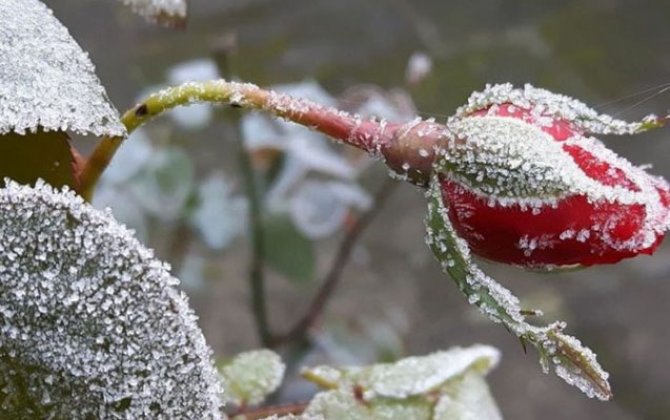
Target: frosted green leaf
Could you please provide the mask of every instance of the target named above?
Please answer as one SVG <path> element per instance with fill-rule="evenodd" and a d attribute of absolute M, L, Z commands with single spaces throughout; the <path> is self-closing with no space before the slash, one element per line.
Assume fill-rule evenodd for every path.
<path fill-rule="evenodd" d="M 358 420 L 363 420 L 370 419 L 369 413 L 369 409 L 355 399 L 353 392 L 350 390 L 343 389 L 318 393 L 312 400 L 309 405 L 304 414 L 308 416 L 315 416 L 319 415 L 327 419 Z"/>
<path fill-rule="evenodd" d="M 219 368 L 223 383 L 223 387 L 226 391 L 224 398 L 226 402 L 240 406 L 245 405 L 253 405 L 261 403 L 266 397 L 277 389 L 281 383 L 285 372 L 285 366 L 277 354 L 269 350 L 257 350 L 239 354 L 230 361 Z"/>
<path fill-rule="evenodd" d="M 408 357 L 392 364 L 380 364 L 372 366 L 369 370 L 364 370 L 357 375 L 357 382 L 363 386 L 368 393 L 391 398 L 403 398 L 427 393 L 439 387 L 449 380 L 469 370 L 474 370 L 481 374 L 485 374 L 491 369 L 496 366 L 500 358 L 499 351 L 492 347 L 481 345 L 476 345 L 466 348 L 455 347 L 447 351 L 441 351 L 425 356 Z"/>
<path fill-rule="evenodd" d="M 58 191 L 40 181 L 32 188 L 7 180 L 7 186 L 0 190 L 0 401 L 0 418 L 179 418 L 220 419 L 220 383 L 210 359 L 210 351 L 183 294 L 175 288 L 179 281 L 169 274 L 168 266 L 160 262 L 108 213 L 95 210 L 70 190 Z"/>
<path fill-rule="evenodd" d="M 325 419 L 350 420 L 402 420 L 406 419 L 427 420 L 431 419 L 432 406 L 430 402 L 425 399 L 416 398 L 405 400 L 379 399 L 369 402 L 359 401 L 351 389 L 338 389 L 317 394 L 310 403 L 304 414 L 308 419 L 314 417 L 321 416 Z"/>
<path fill-rule="evenodd" d="M 1 0 L 0 5 L 0 92 L 0 135 L 12 131 L 23 135 L 27 131 L 36 131 L 40 126 L 48 131 L 61 131 L 70 130 L 83 134 L 92 134 L 96 136 L 124 136 L 126 131 L 119 119 L 118 113 L 110 103 L 87 55 L 70 35 L 65 27 L 53 16 L 52 11 L 38 0 Z"/>
<path fill-rule="evenodd" d="M 186 0 L 118 0 L 126 5 L 130 6 L 133 11 L 141 15 L 151 21 L 157 21 L 172 24 L 180 24 L 186 18 L 187 10 L 187 4 Z"/>
<path fill-rule="evenodd" d="M 435 418 L 433 414 L 438 400 L 443 405 L 450 401 L 449 411 L 462 414 L 449 418 L 453 420 L 468 419 L 467 413 L 487 413 L 491 416 L 479 418 L 496 420 L 500 418 L 497 408 L 489 393 L 482 376 L 497 364 L 500 352 L 490 346 L 475 345 L 467 348 L 458 347 L 424 356 L 409 357 L 394 363 L 380 364 L 367 367 L 336 368 L 321 366 L 304 370 L 303 375 L 309 380 L 330 390 L 317 394 L 305 411 L 307 415 L 321 415 L 326 419 L 356 420 L 361 419 L 402 419 L 429 420 Z M 480 408 L 469 405 L 486 404 Z"/>
<path fill-rule="evenodd" d="M 448 393 L 442 396 L 438 401 L 434 409 L 434 420 L 502 420 L 502 416 L 490 392 L 487 384 L 481 376 L 471 373 L 466 373 L 462 380 L 453 385 Z"/>
<path fill-rule="evenodd" d="M 568 383 L 577 387 L 588 396 L 606 400 L 612 397 L 608 376 L 597 361 L 594 353 L 582 345 L 580 341 L 561 332 L 566 328 L 565 323 L 559 321 L 543 326 L 538 326 L 528 323 L 520 305 L 519 299 L 507 289 L 480 270 L 473 260 L 466 241 L 459 237 L 448 216 L 448 208 L 442 197 L 439 179 L 435 176 L 427 192 L 428 208 L 428 215 L 426 219 L 427 242 L 445 272 L 449 274 L 467 298 L 469 303 L 478 307 L 483 314 L 494 322 L 503 324 L 509 331 L 521 339 L 523 343 L 529 343 L 537 348 L 543 369 L 546 373 L 552 366 L 556 373 Z"/>
<path fill-rule="evenodd" d="M 320 366 L 303 369 L 303 376 L 322 387 L 327 388 L 334 388 L 354 384 L 362 389 L 365 399 L 380 397 L 400 399 L 429 393 L 440 387 L 448 381 L 462 375 L 468 370 L 483 375 L 498 364 L 500 356 L 499 351 L 492 347 L 484 345 L 474 345 L 466 348 L 455 347 L 445 351 L 440 351 L 424 356 L 414 356 L 405 358 L 393 363 L 378 364 L 367 367 L 355 367 L 335 368 L 327 366 Z"/>

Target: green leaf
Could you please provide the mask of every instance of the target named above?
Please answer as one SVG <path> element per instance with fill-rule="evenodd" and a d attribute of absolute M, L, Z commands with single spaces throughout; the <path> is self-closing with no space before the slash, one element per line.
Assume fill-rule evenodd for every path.
<path fill-rule="evenodd" d="M 259 404 L 270 394 L 278 388 L 284 376 L 285 366 L 278 355 L 272 351 L 263 349 L 241 353 L 228 362 L 219 367 L 223 383 L 224 395 L 224 402 L 240 406 Z"/>
<path fill-rule="evenodd" d="M 291 281 L 302 284 L 312 281 L 315 276 L 315 256 L 313 243 L 299 232 L 287 214 L 272 214 L 265 217 L 263 223 L 266 260 L 271 268 Z"/>

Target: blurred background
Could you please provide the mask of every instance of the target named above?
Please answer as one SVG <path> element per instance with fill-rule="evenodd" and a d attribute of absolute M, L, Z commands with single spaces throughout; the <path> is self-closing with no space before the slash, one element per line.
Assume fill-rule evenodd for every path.
<path fill-rule="evenodd" d="M 334 147 L 313 133 L 226 108 L 190 107 L 153 122 L 130 139 L 100 185 L 95 205 L 108 206 L 165 260 L 171 263 L 200 319 L 207 340 L 220 359 L 260 346 L 249 302 L 249 207 L 239 155 L 242 144 L 261 186 L 267 244 L 267 290 L 271 330 L 284 333 L 302 315 L 330 268 L 344 238 L 350 237 L 361 217 L 374 213 L 371 224 L 354 243 L 339 282 L 305 346 L 280 347 L 290 364 L 363 364 L 475 343 L 488 343 L 502 350 L 503 360 L 488 380 L 504 415 L 507 419 L 667 419 L 670 415 L 670 375 L 667 368 L 670 364 L 670 247 L 667 243 L 652 257 L 639 257 L 619 264 L 560 274 L 537 274 L 482 262 L 482 269 L 518 294 L 526 306 L 544 308 L 546 321 L 564 319 L 569 331 L 592 348 L 611 377 L 615 400 L 607 403 L 590 400 L 552 375 L 543 375 L 532 350 L 527 356 L 516 338 L 480 317 L 440 269 L 424 242 L 425 201 L 421 192 L 409 185 L 388 186 L 384 167 L 353 152 Z M 670 2 L 658 0 L 459 0 L 243 0 L 191 1 L 187 28 L 175 31 L 150 25 L 113 1 L 53 0 L 46 2 L 91 57 L 112 101 L 124 112 L 143 94 L 166 84 L 224 74 L 358 112 L 402 120 L 418 115 L 444 120 L 474 91 L 494 82 L 529 83 L 581 99 L 600 111 L 633 121 L 651 112 L 666 113 L 670 107 Z M 670 178 L 670 128 L 628 138 L 607 138 L 608 145 L 637 164 L 653 164 L 652 172 Z M 289 379 L 274 401 L 306 400 L 314 389 L 303 381 Z M 384 203 L 374 202 L 381 187 Z M 93 140 L 80 139 L 84 150 Z"/>

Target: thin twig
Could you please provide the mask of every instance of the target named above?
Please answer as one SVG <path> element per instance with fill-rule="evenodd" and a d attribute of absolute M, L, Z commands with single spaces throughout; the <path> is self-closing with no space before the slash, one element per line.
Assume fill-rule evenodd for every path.
<path fill-rule="evenodd" d="M 354 247 L 361 235 L 381 211 L 386 201 L 398 184 L 398 182 L 388 177 L 375 195 L 373 205 L 369 210 L 362 214 L 342 241 L 340 245 L 335 258 L 319 289 L 305 313 L 286 334 L 276 337 L 271 343 L 273 347 L 290 342 L 302 340 L 324 311 L 328 301 L 339 284 L 344 269 L 351 256 Z"/>
<path fill-rule="evenodd" d="M 264 407 L 249 409 L 244 409 L 230 415 L 230 418 L 234 419 L 238 416 L 247 420 L 254 420 L 266 418 L 274 415 L 281 416 L 293 414 L 296 415 L 302 414 L 307 407 L 309 403 L 296 403 L 292 404 Z"/>
<path fill-rule="evenodd" d="M 255 172 L 248 152 L 245 147 L 240 129 L 240 112 L 233 112 L 228 115 L 228 119 L 232 122 L 235 129 L 235 143 L 237 148 L 239 167 L 244 183 L 245 195 L 249 203 L 248 212 L 250 231 L 250 243 L 251 259 L 249 263 L 249 282 L 251 306 L 257 333 L 262 345 L 267 348 L 272 340 L 272 334 L 269 323 L 265 285 L 265 251 L 262 202 Z M 214 53 L 218 67 L 224 77 L 231 78 L 230 57 L 234 52 L 236 42 L 233 36 L 229 36 L 225 41 Z"/>
<path fill-rule="evenodd" d="M 262 216 L 263 212 L 262 205 L 257 187 L 256 178 L 249 156 L 239 135 L 237 141 L 239 150 L 238 155 L 240 169 L 244 179 L 245 189 L 245 194 L 249 202 L 249 222 L 251 229 L 251 235 L 250 239 L 252 256 L 250 262 L 249 275 L 251 295 L 251 303 L 258 335 L 263 346 L 269 346 L 272 340 L 272 335 L 270 330 L 265 289 L 265 248 Z"/>

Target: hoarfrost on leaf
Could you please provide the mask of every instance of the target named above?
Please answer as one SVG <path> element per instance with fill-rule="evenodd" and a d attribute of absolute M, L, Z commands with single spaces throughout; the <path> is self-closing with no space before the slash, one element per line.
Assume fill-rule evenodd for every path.
<path fill-rule="evenodd" d="M 380 364 L 364 367 L 337 368 L 321 366 L 304 370 L 303 377 L 329 390 L 318 394 L 305 411 L 306 415 L 314 416 L 321 415 L 327 419 L 361 420 L 366 419 L 407 419 L 426 420 L 435 419 L 466 420 L 474 419 L 499 420 L 501 416 L 482 376 L 497 364 L 500 352 L 490 346 L 476 345 L 467 348 L 454 348 L 424 356 L 406 358 L 394 363 Z M 453 413 L 452 417 L 438 417 L 439 411 Z M 481 417 L 472 417 L 473 413 L 482 413 Z"/>
<path fill-rule="evenodd" d="M 170 275 L 166 265 L 160 262 L 108 213 L 95 210 L 70 190 L 58 191 L 39 181 L 35 187 L 21 186 L 8 180 L 6 188 L 0 190 L 0 397 L 3 401 L 0 411 L 1 418 L 220 418 L 220 383 L 210 360 L 210 351 L 183 294 L 174 289 L 179 281 Z"/>
<path fill-rule="evenodd" d="M 408 400 L 400 400 L 382 399 L 373 401 L 369 403 L 365 403 L 357 399 L 352 389 L 338 389 L 337 390 L 322 392 L 316 395 L 310 403 L 304 414 L 305 420 L 319 416 L 325 419 L 352 420 L 392 420 L 396 419 L 431 420 L 431 405 L 427 400 L 416 398 Z"/>
<path fill-rule="evenodd" d="M 35 132 L 39 127 L 51 131 L 71 130 L 83 134 L 92 134 L 96 136 L 123 136 L 127 132 L 119 119 L 118 113 L 110 103 L 89 59 L 66 29 L 53 15 L 51 10 L 38 0 L 3 0 L 0 4 L 0 99 L 0 135 L 12 131 L 23 135 L 27 131 Z"/>
<path fill-rule="evenodd" d="M 469 370 L 474 370 L 480 374 L 484 374 L 497 365 L 500 357 L 499 351 L 492 347 L 481 345 L 476 345 L 466 348 L 453 348 L 448 351 L 440 351 L 427 356 L 409 357 L 395 363 L 387 365 L 375 365 L 367 373 L 362 375 L 361 382 L 370 391 L 380 396 L 394 398 L 406 398 L 410 396 L 427 393 L 437 388 L 449 380 Z"/>
<path fill-rule="evenodd" d="M 219 371 L 222 378 L 223 386 L 226 391 L 224 398 L 225 402 L 241 406 L 260 404 L 266 397 L 277 389 L 281 383 L 286 368 L 277 354 L 269 350 L 264 350 L 249 351 L 238 355 L 229 362 L 220 367 Z"/>

